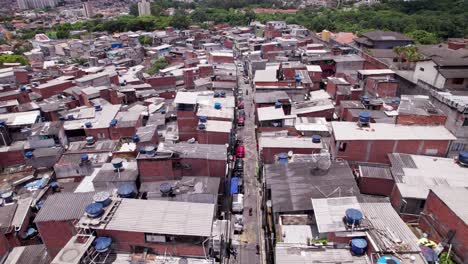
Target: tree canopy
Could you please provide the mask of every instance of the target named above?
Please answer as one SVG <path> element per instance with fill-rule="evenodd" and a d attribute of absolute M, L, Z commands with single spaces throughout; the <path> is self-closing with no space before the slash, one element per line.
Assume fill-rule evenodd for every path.
<path fill-rule="evenodd" d="M 15 55 L 4 54 L 0 55 L 0 64 L 7 63 L 21 63 L 21 65 L 27 65 L 28 63 L 28 61 L 26 57 L 19 55 Z"/>

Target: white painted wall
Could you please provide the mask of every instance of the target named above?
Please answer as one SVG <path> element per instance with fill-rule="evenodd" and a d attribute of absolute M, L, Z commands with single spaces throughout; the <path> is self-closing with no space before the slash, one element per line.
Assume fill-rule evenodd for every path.
<path fill-rule="evenodd" d="M 429 84 L 438 88 L 443 88 L 445 84 L 446 80 L 443 76 L 439 74 L 438 70 L 435 68 L 436 64 L 431 60 L 429 61 L 420 61 L 416 63 L 415 71 L 413 76 L 416 83 L 419 80 L 423 81 Z"/>

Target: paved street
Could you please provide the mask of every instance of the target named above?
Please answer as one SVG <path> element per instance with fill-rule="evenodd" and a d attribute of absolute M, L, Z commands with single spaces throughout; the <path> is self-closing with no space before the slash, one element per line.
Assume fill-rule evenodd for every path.
<path fill-rule="evenodd" d="M 256 177 L 258 156 L 256 147 L 257 145 L 255 134 L 255 121 L 253 103 L 253 96 L 251 88 L 249 84 L 244 84 L 242 73 L 239 71 L 240 87 L 243 91 L 244 109 L 246 115 L 245 126 L 238 128 L 238 138 L 243 140 L 246 151 L 246 156 L 244 160 L 244 222 L 244 232 L 240 235 L 234 235 L 233 240 L 239 239 L 240 248 L 238 250 L 237 259 L 231 258 L 231 263 L 247 263 L 249 264 L 264 263 L 263 250 L 263 246 L 261 241 L 263 241 L 263 232 L 261 226 L 262 213 L 260 208 L 259 185 Z M 261 250 L 261 254 L 257 254 L 256 246 L 259 245 Z M 252 208 L 252 216 L 249 215 L 249 208 Z"/>

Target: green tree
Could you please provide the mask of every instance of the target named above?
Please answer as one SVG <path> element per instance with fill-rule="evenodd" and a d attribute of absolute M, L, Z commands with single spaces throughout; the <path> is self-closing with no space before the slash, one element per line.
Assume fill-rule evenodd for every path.
<path fill-rule="evenodd" d="M 393 51 L 397 54 L 399 59 L 398 68 L 400 69 L 402 65 L 402 61 L 405 61 L 406 67 L 409 68 L 409 67 L 412 62 L 416 62 L 422 59 L 422 55 L 418 53 L 418 49 L 416 46 L 412 45 L 407 45 L 409 46 L 398 46 L 393 48 Z"/>
<path fill-rule="evenodd" d="M 73 58 L 71 61 L 72 64 L 77 64 L 81 66 L 88 65 L 89 63 L 88 59 L 81 57 L 77 57 L 79 58 Z"/>
<path fill-rule="evenodd" d="M 151 37 L 147 36 L 139 36 L 138 41 L 139 39 L 139 42 L 143 45 L 152 45 L 153 41 L 153 39 Z"/>
<path fill-rule="evenodd" d="M 146 72 L 147 73 L 150 75 L 153 75 L 159 72 L 159 70 L 163 69 L 168 66 L 169 63 L 163 58 L 159 58 L 161 59 L 156 60 Z"/>
<path fill-rule="evenodd" d="M 70 32 L 67 30 L 63 30 L 61 29 L 57 31 L 56 34 L 57 38 L 60 39 L 66 39 L 70 37 Z"/>
<path fill-rule="evenodd" d="M 27 58 L 23 56 L 19 55 L 15 55 L 3 54 L 4 55 L 0 55 L 0 62 L 3 66 L 3 63 L 21 63 L 21 65 L 25 65 L 29 64 Z"/>
<path fill-rule="evenodd" d="M 133 16 L 138 16 L 139 14 L 138 8 L 138 4 L 137 3 L 130 5 L 130 7 L 129 14 Z"/>
<path fill-rule="evenodd" d="M 189 17 L 185 12 L 184 10 L 179 9 L 177 10 L 176 10 L 174 15 L 171 20 L 170 25 L 171 26 L 178 29 L 186 29 L 191 25 L 191 21 Z"/>
<path fill-rule="evenodd" d="M 428 32 L 424 30 L 415 30 L 405 34 L 412 38 L 418 44 L 436 44 L 439 42 L 437 36 L 433 33 Z"/>

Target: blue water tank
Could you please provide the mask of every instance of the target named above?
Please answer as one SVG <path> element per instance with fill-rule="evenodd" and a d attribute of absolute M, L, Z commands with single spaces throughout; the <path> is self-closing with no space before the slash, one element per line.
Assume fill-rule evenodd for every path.
<path fill-rule="evenodd" d="M 369 112 L 360 112 L 359 115 L 359 123 L 363 125 L 366 125 L 370 123 L 371 115 Z"/>
<path fill-rule="evenodd" d="M 364 254 L 366 250 L 368 245 L 366 240 L 362 238 L 355 238 L 351 240 L 351 250 L 354 254 L 358 255 L 362 255 Z"/>
<path fill-rule="evenodd" d="M 32 151 L 28 151 L 25 153 L 25 157 L 29 159 L 31 159 L 33 156 L 33 152 Z"/>
<path fill-rule="evenodd" d="M 215 102 L 214 107 L 216 109 L 221 109 L 221 103 L 217 102 Z"/>
<path fill-rule="evenodd" d="M 84 161 L 82 162 L 87 161 L 88 161 L 89 157 L 88 154 L 81 154 L 80 157 L 81 161 Z"/>
<path fill-rule="evenodd" d="M 2 193 L 0 197 L 3 199 L 4 203 L 12 203 L 13 201 L 13 192 L 11 191 L 7 191 L 9 192 Z"/>
<path fill-rule="evenodd" d="M 101 191 L 103 192 L 99 192 L 93 196 L 93 201 L 100 204 L 104 207 L 108 206 L 111 202 L 110 196 L 111 197 L 110 193 L 105 191 Z"/>
<path fill-rule="evenodd" d="M 215 91 L 214 94 L 215 99 L 216 98 L 220 97 L 220 96 L 219 92 Z"/>
<path fill-rule="evenodd" d="M 220 97 L 225 98 L 226 96 L 226 92 L 225 91 L 221 91 L 220 93 Z"/>
<path fill-rule="evenodd" d="M 114 158 L 111 162 L 114 168 L 117 169 L 121 169 L 123 166 L 123 159 L 119 158 Z"/>
<path fill-rule="evenodd" d="M 139 149 L 139 153 L 142 154 L 146 154 L 146 151 L 144 147 L 142 147 Z"/>
<path fill-rule="evenodd" d="M 153 156 L 155 155 L 156 149 L 154 146 L 149 146 L 145 147 L 145 149 L 146 155 Z"/>
<path fill-rule="evenodd" d="M 60 121 L 64 121 L 67 119 L 65 117 L 61 116 L 59 118 Z"/>
<path fill-rule="evenodd" d="M 463 164 L 464 165 L 468 165 L 468 151 L 461 151 L 458 158 L 459 162 Z"/>
<path fill-rule="evenodd" d="M 103 253 L 108 252 L 112 244 L 112 239 L 109 237 L 99 237 L 97 238 L 96 238 L 94 242 L 93 242 L 95 250 L 100 253 Z"/>
<path fill-rule="evenodd" d="M 99 203 L 93 203 L 86 206 L 85 211 L 87 215 L 91 218 L 96 218 L 100 217 L 103 213 L 104 212 L 103 207 L 103 205 Z"/>
<path fill-rule="evenodd" d="M 401 264 L 400 260 L 397 259 L 391 256 L 383 256 L 379 258 L 378 257 L 377 264 Z"/>
<path fill-rule="evenodd" d="M 207 116 L 201 116 L 200 115 L 199 120 L 201 123 L 205 123 L 207 120 Z"/>
<path fill-rule="evenodd" d="M 116 126 L 118 121 L 117 119 L 112 119 L 110 123 L 110 126 Z"/>
<path fill-rule="evenodd" d="M 172 187 L 170 183 L 162 183 L 160 186 L 160 192 L 163 194 L 167 195 L 171 193 L 172 191 Z"/>
<path fill-rule="evenodd" d="M 198 129 L 201 130 L 205 130 L 206 129 L 206 125 L 202 123 L 198 124 Z"/>
<path fill-rule="evenodd" d="M 166 114 L 167 110 L 165 109 L 160 109 L 160 113 L 162 114 Z"/>
<path fill-rule="evenodd" d="M 281 108 L 282 107 L 282 103 L 277 101 L 276 103 L 275 101 L 275 108 Z"/>
<path fill-rule="evenodd" d="M 101 105 L 97 104 L 95 106 L 94 104 L 95 111 L 101 111 L 102 109 Z"/>
<path fill-rule="evenodd" d="M 21 86 L 20 89 L 21 93 L 22 92 L 26 91 L 27 87 L 25 86 Z"/>
<path fill-rule="evenodd" d="M 368 105 L 370 102 L 370 100 L 368 96 L 363 96 L 361 97 L 361 101 L 364 105 Z"/>
<path fill-rule="evenodd" d="M 128 183 L 120 186 L 117 191 L 118 196 L 122 198 L 134 198 L 136 194 L 136 190 L 133 184 Z"/>
<path fill-rule="evenodd" d="M 278 163 L 281 164 L 288 164 L 288 161 L 289 157 L 287 153 L 279 153 L 278 156 Z"/>
<path fill-rule="evenodd" d="M 321 141 L 321 136 L 319 135 L 312 135 L 312 142 L 315 143 L 320 143 Z"/>
<path fill-rule="evenodd" d="M 93 144 L 94 143 L 94 139 L 93 136 L 90 136 L 86 137 L 86 140 L 87 144 Z"/>
<path fill-rule="evenodd" d="M 352 208 L 348 209 L 347 209 L 345 213 L 346 219 L 347 224 L 352 225 L 358 225 L 361 223 L 363 216 L 362 212 L 360 210 Z"/>
<path fill-rule="evenodd" d="M 302 79 L 300 75 L 298 74 L 296 74 L 295 77 L 295 81 L 297 82 L 301 82 Z"/>
<path fill-rule="evenodd" d="M 86 122 L 85 125 L 86 128 L 91 128 L 92 127 L 92 123 L 90 122 Z"/>
<path fill-rule="evenodd" d="M 74 120 L 74 116 L 71 114 L 67 116 L 68 120 Z"/>
<path fill-rule="evenodd" d="M 132 140 L 134 143 L 138 143 L 140 141 L 140 137 L 138 135 L 134 135 L 132 138 Z"/>

